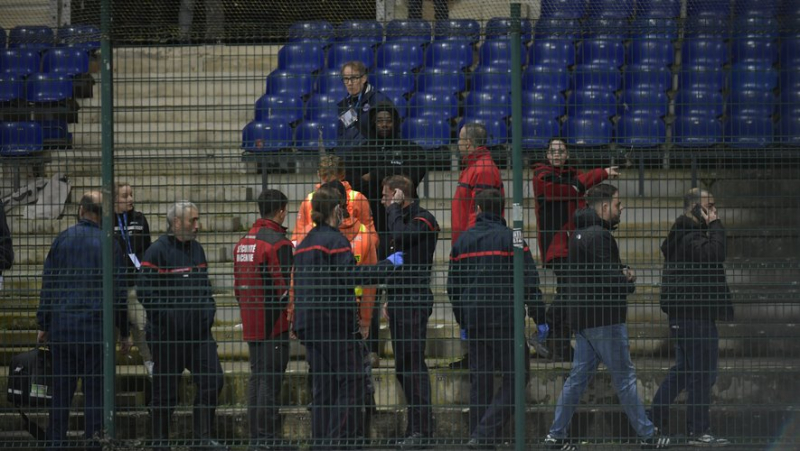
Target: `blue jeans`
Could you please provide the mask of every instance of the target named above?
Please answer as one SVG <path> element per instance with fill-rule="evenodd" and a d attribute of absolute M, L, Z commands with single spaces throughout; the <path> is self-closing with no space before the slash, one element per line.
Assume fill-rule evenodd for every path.
<path fill-rule="evenodd" d="M 704 320 L 698 321 L 692 320 L 670 319 L 670 336 L 675 341 L 676 361 L 654 397 L 652 405 L 653 421 L 658 426 L 665 425 L 669 417 L 669 405 L 675 401 L 681 391 L 686 390 L 688 396 L 686 404 L 687 434 L 703 434 L 710 429 L 710 417 L 709 410 L 711 390 L 716 381 L 718 365 L 719 345 L 718 332 L 714 321 Z"/>
<path fill-rule="evenodd" d="M 569 425 L 574 412 L 579 404 L 581 397 L 601 362 L 607 367 L 612 379 L 613 386 L 633 428 L 640 438 L 650 438 L 654 433 L 654 425 L 647 417 L 642 403 L 638 396 L 635 369 L 630 357 L 627 327 L 623 324 L 584 329 L 576 333 L 577 343 L 575 350 L 572 370 L 557 401 L 555 419 L 548 434 L 556 438 L 567 438 Z"/>

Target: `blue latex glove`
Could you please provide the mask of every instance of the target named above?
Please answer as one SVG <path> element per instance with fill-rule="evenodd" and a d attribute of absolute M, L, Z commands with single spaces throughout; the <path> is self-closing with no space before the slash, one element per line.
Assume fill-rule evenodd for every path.
<path fill-rule="evenodd" d="M 403 265 L 403 252 L 395 252 L 387 257 L 386 260 L 390 261 L 395 267 Z"/>
<path fill-rule="evenodd" d="M 465 341 L 468 339 L 467 332 L 465 329 L 461 329 L 460 332 L 460 339 L 464 341 Z"/>
<path fill-rule="evenodd" d="M 549 333 L 549 327 L 546 323 L 537 326 L 538 332 L 537 338 L 539 342 L 544 342 L 546 339 Z"/>

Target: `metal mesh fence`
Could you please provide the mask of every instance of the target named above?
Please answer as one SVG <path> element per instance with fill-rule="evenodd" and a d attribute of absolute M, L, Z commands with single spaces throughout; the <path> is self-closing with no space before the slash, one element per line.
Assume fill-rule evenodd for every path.
<path fill-rule="evenodd" d="M 673 447 L 728 445 L 736 449 L 793 449 L 797 447 L 798 194 L 797 5 L 793 1 L 545 0 L 522 3 L 518 43 L 509 2 L 378 2 L 109 1 L 15 3 L 1 4 L 0 117 L 1 194 L 14 253 L 13 265 L 0 234 L 0 383 L 9 395 L 0 400 L 0 443 L 4 448 L 347 449 L 535 449 L 566 445 L 617 450 L 670 438 Z M 115 334 L 115 345 L 101 332 L 112 324 L 130 329 L 132 345 Z M 113 20 L 101 24 L 103 6 Z M 112 258 L 100 259 L 105 242 Z M 524 394 L 513 384 L 525 378 Z"/>

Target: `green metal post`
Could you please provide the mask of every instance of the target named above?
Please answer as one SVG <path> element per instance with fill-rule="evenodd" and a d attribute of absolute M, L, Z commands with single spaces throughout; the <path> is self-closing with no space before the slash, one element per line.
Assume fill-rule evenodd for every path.
<path fill-rule="evenodd" d="M 513 192 L 513 205 L 512 212 L 514 244 L 514 315 L 515 409 L 515 451 L 525 451 L 526 400 L 525 357 L 526 349 L 524 331 L 524 290 L 523 207 L 522 161 L 521 144 L 522 137 L 521 118 L 522 114 L 521 57 L 521 5 L 513 2 L 510 6 L 511 28 L 511 51 L 512 55 L 511 74 L 512 122 L 511 140 L 512 144 Z"/>
<path fill-rule="evenodd" d="M 104 237 L 102 244 L 103 278 L 103 306 L 104 368 L 104 389 L 103 400 L 105 437 L 112 440 L 115 435 L 114 423 L 115 405 L 115 347 L 114 308 L 113 223 L 113 179 L 114 175 L 113 158 L 113 104 L 111 22 L 111 0 L 101 0 L 101 122 L 103 217 L 102 226 Z"/>

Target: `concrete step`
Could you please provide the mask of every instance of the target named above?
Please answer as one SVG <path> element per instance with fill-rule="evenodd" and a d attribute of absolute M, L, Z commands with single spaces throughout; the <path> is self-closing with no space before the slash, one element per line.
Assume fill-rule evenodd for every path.
<path fill-rule="evenodd" d="M 162 73 L 183 73 L 209 76 L 228 73 L 234 74 L 245 73 L 263 74 L 263 78 L 277 66 L 277 56 L 280 46 L 276 45 L 203 45 L 199 46 L 114 48 L 115 80 L 139 77 L 150 77 Z"/>
<path fill-rule="evenodd" d="M 235 96 L 239 100 L 235 103 L 222 101 L 227 97 L 221 96 L 210 99 L 210 105 L 164 106 L 120 107 L 115 105 L 114 114 L 114 120 L 115 124 L 132 123 L 142 123 L 149 124 L 162 122 L 179 123 L 207 123 L 212 122 L 229 124 L 230 128 L 241 127 L 254 119 L 254 105 L 257 98 L 250 95 L 245 96 Z M 100 123 L 102 115 L 101 110 L 82 108 L 77 115 L 79 124 L 70 130 L 74 132 L 83 133 L 83 125 Z"/>
<path fill-rule="evenodd" d="M 212 121 L 200 123 L 153 123 L 123 122 L 114 125 L 114 144 L 122 148 L 134 146 L 144 148 L 158 149 L 166 151 L 207 146 L 223 148 L 237 148 L 241 146 L 242 129 L 248 122 L 231 123 Z M 73 142 L 76 147 L 97 147 L 101 145 L 101 129 L 100 124 L 83 124 L 79 133 L 73 133 Z"/>

